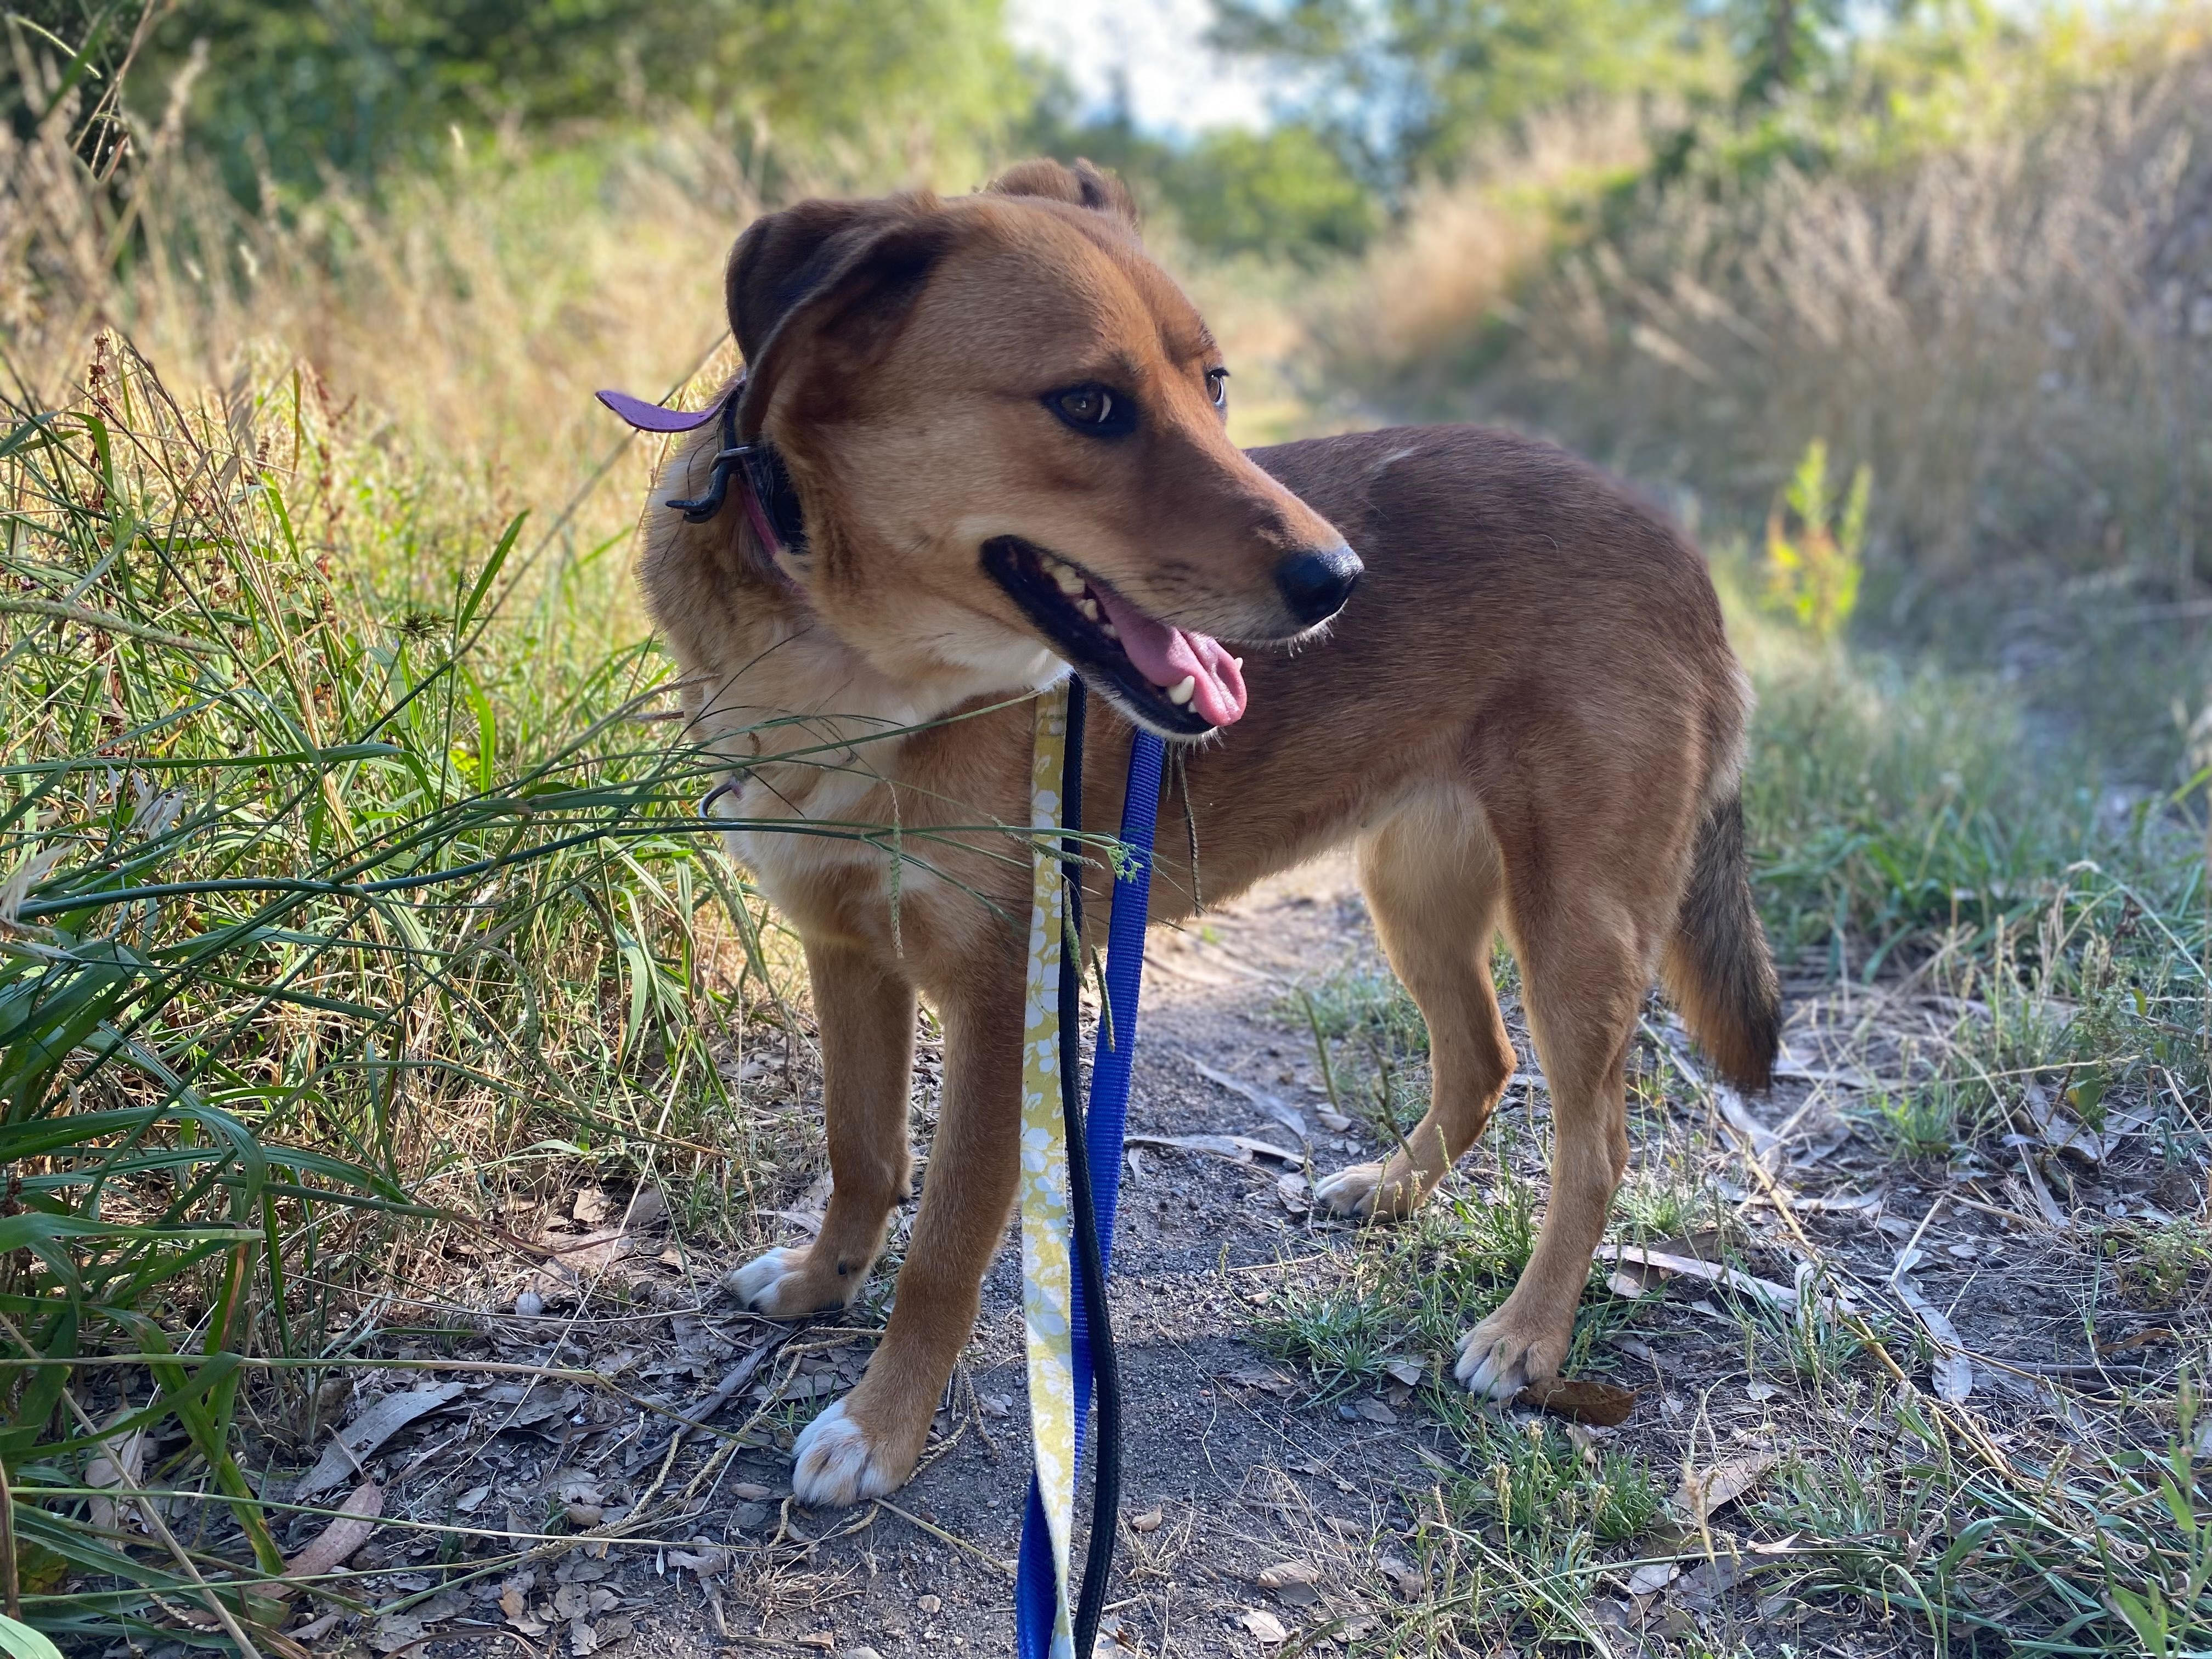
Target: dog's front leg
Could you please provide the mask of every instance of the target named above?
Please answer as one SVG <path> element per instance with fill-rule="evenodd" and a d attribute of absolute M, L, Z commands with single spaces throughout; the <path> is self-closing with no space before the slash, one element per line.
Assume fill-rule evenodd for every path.
<path fill-rule="evenodd" d="M 810 1247 L 773 1249 L 732 1273 L 728 1289 L 739 1302 L 758 1312 L 790 1319 L 848 1304 L 857 1296 L 882 1245 L 892 1209 L 907 1194 L 910 1172 L 908 1112 L 914 1043 L 915 993 L 906 981 L 884 970 L 872 953 L 848 945 L 808 943 L 806 955 L 822 1042 L 828 1148 L 834 1186 L 822 1227 Z"/>
<path fill-rule="evenodd" d="M 922 1198 L 886 1331 L 859 1386 L 809 1425 L 795 1445 L 794 1495 L 809 1505 L 845 1505 L 891 1491 L 907 1480 L 921 1453 L 939 1400 L 977 1316 L 981 1279 L 1005 1234 L 1018 1180 L 1024 997 L 1018 959 L 1000 973 L 977 975 L 939 1006 L 946 1039 L 945 1082 Z"/>

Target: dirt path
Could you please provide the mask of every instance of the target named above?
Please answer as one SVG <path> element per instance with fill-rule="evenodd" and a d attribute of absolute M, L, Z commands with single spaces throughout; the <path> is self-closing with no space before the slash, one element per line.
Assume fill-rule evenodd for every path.
<path fill-rule="evenodd" d="M 2143 1376 L 2164 1345 L 2202 1340 L 2203 1316 L 2143 1315 L 2115 1298 L 2079 1218 L 2155 1217 L 2200 1203 L 2203 1170 L 2118 1138 L 2094 1161 L 2052 1148 L 1959 1148 L 1938 1164 L 1905 1160 L 1868 1114 L 1874 1077 L 1911 1073 L 1918 1027 L 1949 1018 L 1933 993 L 1794 985 L 1786 1077 L 1755 1109 L 1701 1089 L 1655 1001 L 1631 1078 L 1636 1169 L 1616 1207 L 1616 1234 L 1720 1261 L 1814 1308 L 1795 1318 L 1692 1273 L 1656 1274 L 1640 1299 L 1592 1286 L 1571 1368 L 1638 1390 L 1628 1421 L 1608 1431 L 1469 1408 L 1448 1376 L 1463 1304 L 1437 1313 L 1437 1292 L 1541 1203 L 1545 1097 L 1510 988 L 1504 999 L 1523 1065 L 1491 1133 L 1417 1224 L 1364 1232 L 1308 1208 L 1310 1180 L 1380 1151 L 1371 1127 L 1335 1128 L 1315 1042 L 1289 988 L 1389 987 L 1346 859 L 1291 872 L 1152 947 L 1112 1292 L 1128 1422 L 1121 1547 L 1107 1628 L 1128 1651 L 1152 1656 L 1533 1651 L 1919 1653 L 1931 1649 L 1925 1624 L 1808 1593 L 1789 1540 L 1899 1525 L 1910 1507 L 1884 1485 L 1901 1407 L 1939 1387 L 1944 1352 L 1911 1310 L 1931 1309 L 1964 1350 L 1972 1422 L 2031 1465 L 2070 1438 L 2136 1433 L 2125 1391 L 2053 1385 L 2112 1364 Z M 791 1331 L 739 1313 L 713 1290 L 729 1262 L 690 1255 L 672 1237 L 657 1258 L 566 1249 L 582 1273 L 538 1275 L 536 1318 L 485 1318 L 469 1356 L 592 1368 L 635 1396 L 692 1412 L 726 1370 L 755 1367 L 717 1425 L 755 1425 L 747 1446 L 709 1468 L 700 1443 L 658 1482 L 660 1419 L 582 1389 L 471 1382 L 463 1431 L 409 1431 L 378 1463 L 388 1516 L 530 1533 L 650 1516 L 646 1543 L 549 1545 L 544 1559 L 439 1590 L 432 1544 L 386 1533 L 355 1564 L 370 1605 L 432 1599 L 358 1632 L 374 1650 L 562 1655 L 1011 1653 L 1010 1575 L 1028 1472 L 1016 1250 L 1002 1250 L 924 1468 L 887 1503 L 813 1514 L 788 1503 L 792 1436 L 858 1376 L 881 1319 L 910 1206 L 866 1298 L 844 1318 Z M 798 1237 L 825 1195 L 801 1052 L 786 1064 L 798 1154 L 783 1224 Z M 1743 1495 L 1692 1528 L 1675 1489 L 1686 1468 Z M 1373 1098 L 1382 1051 L 1336 1043 L 1340 1091 Z M 1238 1135 L 1296 1156 L 1237 1159 L 1150 1140 Z M 1879 1321 L 1888 1360 L 1839 1336 L 1831 1293 Z M 926 1043 L 917 1097 L 925 1145 L 939 1070 Z M 589 1191 L 550 1224 L 598 1237 Z M 1395 1081 L 1408 1117 L 1427 1086 L 1417 1057 Z M 434 1547 L 457 1569 L 497 1540 Z"/>
<path fill-rule="evenodd" d="M 1107 1626 L 1147 1654 L 1267 1651 L 1239 1619 L 1263 1608 L 1292 1629 L 1297 1616 L 1251 1582 L 1262 1569 L 1363 1541 L 1404 1518 L 1398 1492 L 1422 1482 L 1421 1449 L 1443 1431 L 1410 1410 L 1394 1425 L 1306 1404 L 1310 1391 L 1249 1340 L 1250 1309 L 1290 1262 L 1337 1245 L 1351 1231 L 1308 1212 L 1304 1161 L 1250 1160 L 1140 1145 L 1125 1179 L 1111 1293 L 1122 1361 L 1127 1431 L 1122 1512 L 1147 1530 L 1126 1532 Z M 1304 1155 L 1300 1137 L 1275 1113 L 1206 1075 L 1200 1066 L 1261 1091 L 1304 1125 L 1318 1174 L 1374 1153 L 1358 1128 L 1335 1134 L 1319 1127 L 1328 1104 L 1310 1038 L 1287 1025 L 1276 1006 L 1288 983 L 1375 950 L 1346 858 L 1278 878 L 1188 933 L 1153 939 L 1130 1122 L 1133 1137 L 1245 1136 Z M 1012 1651 L 1008 1577 L 993 1564 L 1014 1558 L 1028 1474 L 1018 1253 L 1010 1238 L 986 1283 L 983 1313 L 943 1428 L 957 1437 L 893 1501 L 962 1545 L 889 1513 L 787 1572 L 782 1595 L 822 1594 L 822 1606 L 764 1620 L 760 1632 L 784 1639 L 834 1632 L 839 1652 L 865 1644 L 886 1655 L 957 1646 L 983 1655 Z M 753 1479 L 787 1491 L 788 1465 L 755 1460 Z"/>

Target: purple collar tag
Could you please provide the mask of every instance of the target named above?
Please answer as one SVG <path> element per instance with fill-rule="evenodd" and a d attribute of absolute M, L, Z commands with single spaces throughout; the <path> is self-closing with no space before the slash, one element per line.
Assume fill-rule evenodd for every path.
<path fill-rule="evenodd" d="M 595 394 L 601 403 L 635 429 L 664 434 L 683 434 L 700 429 L 719 418 L 723 422 L 722 447 L 716 453 L 708 493 L 695 500 L 671 500 L 665 504 L 694 523 L 707 522 L 720 512 L 734 480 L 745 517 L 759 542 L 769 571 L 784 586 L 796 592 L 798 585 L 783 562 L 789 550 L 763 506 L 754 466 L 763 456 L 762 446 L 737 442 L 735 410 L 745 382 L 741 376 L 720 402 L 701 411 L 674 410 L 615 390 L 600 390 Z"/>
<path fill-rule="evenodd" d="M 696 430 L 720 415 L 722 405 L 719 403 L 700 411 L 674 410 L 616 390 L 599 390 L 596 394 L 599 400 L 633 428 L 660 434 L 677 434 Z"/>

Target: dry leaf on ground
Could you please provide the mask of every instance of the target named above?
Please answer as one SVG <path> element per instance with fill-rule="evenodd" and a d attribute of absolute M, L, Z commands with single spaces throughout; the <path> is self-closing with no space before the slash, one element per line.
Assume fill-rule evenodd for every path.
<path fill-rule="evenodd" d="M 1427 1581 L 1421 1571 L 1395 1556 L 1385 1554 L 1377 1559 L 1376 1567 L 1389 1579 L 1401 1598 L 1409 1602 L 1419 1601 L 1427 1589 Z"/>
<path fill-rule="evenodd" d="M 411 1391 L 385 1395 L 332 1437 L 312 1469 L 295 1490 L 295 1497 L 301 1499 L 330 1489 L 356 1473 L 358 1464 L 390 1437 L 420 1418 L 450 1404 L 466 1392 L 465 1384 L 452 1382 Z"/>
<path fill-rule="evenodd" d="M 2028 1116 L 2046 1146 L 2093 1165 L 2101 1164 L 2108 1152 L 2107 1138 L 2061 1115 L 2041 1085 L 2031 1078 L 2024 1089 L 2023 1102 Z"/>
<path fill-rule="evenodd" d="M 1209 1133 L 1179 1136 L 1131 1135 L 1127 1138 L 1130 1144 L 1166 1149 L 1211 1153 L 1248 1164 L 1255 1154 L 1293 1165 L 1304 1164 L 1304 1153 L 1248 1136 Z"/>
<path fill-rule="evenodd" d="M 1288 1640 L 1288 1632 L 1277 1617 L 1265 1609 L 1249 1609 L 1242 1614 L 1238 1623 L 1263 1644 L 1277 1644 Z"/>
<path fill-rule="evenodd" d="M 1307 1562 L 1285 1561 L 1267 1568 L 1255 1575 L 1255 1583 L 1288 1602 L 1296 1605 L 1307 1605 L 1316 1600 L 1321 1573 L 1319 1568 Z"/>
<path fill-rule="evenodd" d="M 365 1481 L 357 1486 L 339 1507 L 338 1513 L 315 1538 L 301 1549 L 286 1565 L 285 1576 L 295 1578 L 316 1578 L 336 1571 L 365 1544 L 375 1529 L 375 1517 L 381 1514 L 385 1494 L 374 1482 Z M 292 1586 L 270 1586 L 268 1592 L 281 1597 L 291 1594 Z"/>
<path fill-rule="evenodd" d="M 1923 1326 L 1935 1352 L 1930 1365 L 1932 1388 L 1939 1398 L 1950 1404 L 1960 1404 L 1971 1395 L 1973 1383 L 1972 1365 L 1963 1351 L 1961 1338 L 1948 1317 L 1928 1299 L 1910 1278 L 1899 1273 L 1893 1281 L 1899 1295 Z"/>
<path fill-rule="evenodd" d="M 1247 1099 L 1261 1112 L 1304 1139 L 1309 1133 L 1302 1113 L 1274 1095 L 1231 1075 L 1218 1070 L 1191 1056 L 1185 1056 L 1200 1076 Z"/>
<path fill-rule="evenodd" d="M 1593 1381 L 1552 1378 L 1528 1385 L 1514 1396 L 1513 1404 L 1597 1426 L 1612 1427 L 1625 1422 L 1632 1413 L 1638 1392 L 1619 1385 Z"/>
<path fill-rule="evenodd" d="M 375 1621 L 369 1634 L 369 1643 L 379 1653 L 389 1654 L 417 1643 L 427 1634 L 422 1621 L 410 1611 L 386 1614 Z"/>
<path fill-rule="evenodd" d="M 1636 1248 L 1661 1259 L 1678 1257 L 1720 1265 L 1722 1259 L 1723 1236 L 1718 1229 L 1704 1229 L 1693 1234 L 1680 1234 Z M 1611 1281 L 1616 1294 L 1634 1297 L 1663 1285 L 1668 1274 L 1662 1267 L 1632 1257 L 1620 1261 Z"/>
<path fill-rule="evenodd" d="M 146 1437 L 143 1428 L 105 1440 L 87 1468 L 86 1485 L 98 1488 L 138 1487 L 142 1480 Z M 112 1532 L 118 1523 L 118 1510 L 113 1499 L 95 1497 L 89 1504 L 90 1516 L 94 1527 Z M 132 1414 L 131 1407 L 117 1413 L 110 1426 Z"/>
<path fill-rule="evenodd" d="M 1608 1285 L 1618 1294 L 1631 1297 L 1643 1293 L 1648 1277 L 1647 1269 L 1657 1269 L 1662 1275 L 1680 1274 L 1767 1298 L 1785 1310 L 1795 1310 L 1799 1300 L 1796 1289 L 1690 1256 L 1632 1246 L 1615 1246 L 1601 1252 L 1601 1256 L 1615 1263 L 1617 1269 L 1609 1278 Z M 1849 1311 L 1852 1306 L 1848 1298 L 1838 1295 L 1822 1297 Z"/>
<path fill-rule="evenodd" d="M 1700 1522 L 1749 1491 L 1780 1461 L 1778 1452 L 1762 1449 L 1724 1461 L 1705 1470 L 1688 1473 L 1674 1500 L 1677 1507 L 1694 1522 Z"/>

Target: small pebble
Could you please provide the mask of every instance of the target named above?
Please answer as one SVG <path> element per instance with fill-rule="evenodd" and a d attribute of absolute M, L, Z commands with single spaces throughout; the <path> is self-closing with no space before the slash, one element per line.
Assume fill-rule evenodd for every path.
<path fill-rule="evenodd" d="M 926 1615 L 935 1615 L 942 1607 L 941 1598 L 933 1594 L 925 1594 L 917 1599 L 915 1605 L 918 1611 Z"/>

